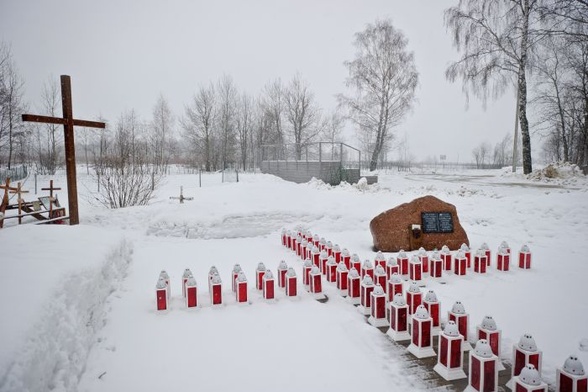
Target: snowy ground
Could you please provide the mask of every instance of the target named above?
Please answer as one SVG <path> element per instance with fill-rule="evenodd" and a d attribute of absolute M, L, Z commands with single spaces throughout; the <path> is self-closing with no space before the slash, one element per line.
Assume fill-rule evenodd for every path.
<path fill-rule="evenodd" d="M 364 317 L 335 293 L 334 287 L 326 285 L 329 302 L 322 304 L 308 296 L 299 281 L 299 298 L 287 299 L 280 292 L 275 303 L 264 303 L 255 289 L 249 289 L 250 304 L 237 306 L 227 285 L 233 264 L 240 263 L 252 284 L 257 263 L 264 262 L 273 273 L 282 258 L 301 275 L 301 261 L 280 245 L 280 229 L 301 225 L 363 258 L 374 258 L 368 222 L 380 212 L 429 193 L 455 205 L 474 250 L 486 241 L 493 253 L 493 265 L 488 275 L 446 276 L 444 284 L 428 279 L 426 289 L 434 289 L 441 301 L 443 317 L 457 299 L 462 301 L 470 315 L 472 331 L 485 315 L 492 315 L 503 332 L 503 360 L 510 359 L 512 345 L 524 333 L 532 333 L 543 354 L 543 379 L 554 384 L 555 370 L 572 352 L 578 355 L 588 369 L 588 352 L 582 351 L 579 342 L 588 340 L 588 295 L 585 286 L 588 274 L 588 181 L 583 175 L 554 180 L 536 176 L 533 180 L 501 171 L 382 173 L 379 184 L 362 189 L 348 185 L 332 187 L 316 182 L 295 185 L 265 174 L 241 174 L 239 183 L 220 183 L 220 175 L 206 175 L 200 188 L 197 175 L 169 175 L 149 206 L 109 211 L 91 201 L 96 184 L 82 174 L 80 179 L 81 223 L 78 227 L 23 225 L 15 228 L 13 219 L 0 232 L 3 266 L 0 311 L 0 391 L 55 391 L 180 390 L 248 390 L 269 391 L 386 389 L 400 391 L 425 389 L 419 374 L 407 372 L 399 356 L 401 349 L 364 321 Z M 533 252 L 532 270 L 495 271 L 495 251 L 504 240 L 516 251 L 527 243 Z M 199 285 L 201 309 L 185 310 L 178 285 L 184 268 L 191 268 Z M 225 283 L 225 305 L 213 308 L 207 305 L 206 276 L 211 265 L 217 266 Z M 155 283 L 161 269 L 167 270 L 172 280 L 171 311 L 155 312 Z M 168 198 L 179 194 L 180 185 L 193 200 L 181 204 Z M 65 176 L 55 176 L 56 185 L 65 188 Z M 66 192 L 60 191 L 60 202 L 67 206 Z M 33 190 L 31 179 L 24 187 Z M 48 178 L 38 178 L 44 187 Z"/>

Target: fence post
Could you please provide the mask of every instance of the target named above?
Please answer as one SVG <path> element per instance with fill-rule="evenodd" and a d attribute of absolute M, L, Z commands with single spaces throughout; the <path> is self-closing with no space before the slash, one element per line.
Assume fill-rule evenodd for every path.
<path fill-rule="evenodd" d="M 35 195 L 37 195 L 37 174 L 36 172 L 34 176 L 35 186 Z"/>

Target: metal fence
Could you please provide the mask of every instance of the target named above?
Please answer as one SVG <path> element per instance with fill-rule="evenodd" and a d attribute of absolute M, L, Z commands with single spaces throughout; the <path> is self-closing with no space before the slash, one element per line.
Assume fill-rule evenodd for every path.
<path fill-rule="evenodd" d="M 23 165 L 7 169 L 0 168 L 0 182 L 3 182 L 6 178 L 10 178 L 12 182 L 22 180 L 28 176 L 28 171 L 27 166 Z"/>

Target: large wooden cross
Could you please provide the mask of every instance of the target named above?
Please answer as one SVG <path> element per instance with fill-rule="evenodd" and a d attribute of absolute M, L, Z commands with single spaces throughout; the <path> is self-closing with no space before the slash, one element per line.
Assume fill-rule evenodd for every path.
<path fill-rule="evenodd" d="M 75 225 L 79 224 L 79 216 L 78 209 L 76 169 L 74 133 L 74 126 L 90 127 L 95 128 L 105 128 L 105 122 L 99 122 L 74 119 L 73 115 L 71 93 L 71 83 L 70 76 L 66 75 L 61 75 L 61 89 L 63 118 L 25 114 L 22 115 L 22 120 L 27 121 L 41 123 L 62 124 L 64 127 L 64 136 L 67 180 L 68 192 L 69 218 L 70 225 Z"/>

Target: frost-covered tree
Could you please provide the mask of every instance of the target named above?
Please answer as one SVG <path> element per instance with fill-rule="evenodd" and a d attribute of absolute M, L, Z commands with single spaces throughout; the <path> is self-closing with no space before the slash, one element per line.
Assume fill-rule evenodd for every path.
<path fill-rule="evenodd" d="M 526 175 L 532 171 L 531 143 L 527 110 L 527 73 L 529 69 L 529 57 L 536 39 L 531 26 L 538 14 L 538 0 L 459 0 L 458 5 L 445 10 L 445 24 L 451 32 L 454 45 L 461 55 L 460 59 L 450 65 L 446 71 L 446 78 L 452 82 L 461 78 L 466 96 L 471 92 L 485 101 L 489 95 L 497 97 L 503 94 L 514 82 L 517 92 L 518 120 L 521 128 L 523 160 L 523 170 Z"/>
<path fill-rule="evenodd" d="M 356 51 L 355 59 L 344 63 L 348 70 L 349 75 L 345 83 L 353 92 L 349 95 L 339 94 L 339 103 L 348 110 L 348 116 L 371 146 L 370 170 L 376 170 L 378 159 L 393 135 L 391 130 L 402 121 L 411 108 L 415 100 L 415 92 L 418 82 L 418 74 L 415 65 L 413 52 L 408 51 L 408 40 L 401 31 L 395 28 L 389 19 L 367 25 L 363 31 L 356 33 L 354 44 Z"/>
<path fill-rule="evenodd" d="M 300 160 L 305 146 L 314 141 L 320 132 L 321 128 L 321 111 L 315 100 L 314 95 L 306 82 L 302 80 L 300 76 L 296 75 L 284 90 L 284 95 L 286 118 L 289 128 L 289 135 L 294 145 L 295 159 Z"/>
<path fill-rule="evenodd" d="M 181 122 L 182 127 L 184 131 L 184 135 L 191 147 L 192 154 L 200 156 L 200 160 L 206 171 L 211 171 L 214 167 L 214 153 L 216 138 L 214 132 L 214 126 L 217 113 L 217 99 L 214 85 L 210 84 L 207 86 L 201 86 L 193 97 L 191 104 L 185 107 L 185 115 Z"/>
<path fill-rule="evenodd" d="M 150 126 L 150 139 L 152 151 L 153 163 L 155 170 L 159 173 L 165 173 L 171 157 L 172 153 L 175 119 L 172 111 L 168 103 L 163 94 L 160 94 L 152 111 L 152 120 Z"/>

